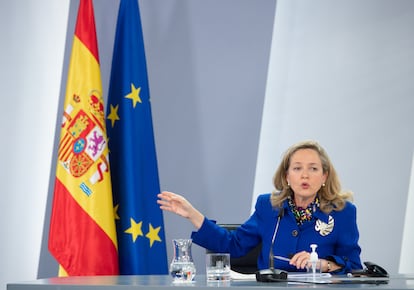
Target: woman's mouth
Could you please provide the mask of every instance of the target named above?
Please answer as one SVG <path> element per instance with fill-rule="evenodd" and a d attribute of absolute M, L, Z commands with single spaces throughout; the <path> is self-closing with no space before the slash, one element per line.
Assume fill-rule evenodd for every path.
<path fill-rule="evenodd" d="M 311 186 L 307 183 L 302 183 L 301 186 L 303 189 L 307 189 Z"/>

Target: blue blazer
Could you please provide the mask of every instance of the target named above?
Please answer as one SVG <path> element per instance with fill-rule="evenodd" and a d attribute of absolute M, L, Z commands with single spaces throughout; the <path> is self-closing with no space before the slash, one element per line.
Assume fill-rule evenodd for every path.
<path fill-rule="evenodd" d="M 263 194 L 258 197 L 253 215 L 235 231 L 230 232 L 219 226 L 213 221 L 205 218 L 201 227 L 197 232 L 193 232 L 191 236 L 193 242 L 207 249 L 217 252 L 228 252 L 233 257 L 243 256 L 260 243 L 262 243 L 262 249 L 257 262 L 259 270 L 269 268 L 269 258 L 270 248 L 279 213 L 281 217 L 273 248 L 274 255 L 281 256 L 288 258 L 300 251 L 311 251 L 310 245 L 315 244 L 319 245 L 316 250 L 320 258 L 331 260 L 342 266 L 342 270 L 335 272 L 339 274 L 348 273 L 355 269 L 362 269 L 360 258 L 361 249 L 358 243 L 359 233 L 356 221 L 356 208 L 351 202 L 347 202 L 345 208 L 341 211 L 333 211 L 329 214 L 325 214 L 318 208 L 313 214 L 313 219 L 300 226 L 297 225 L 295 218 L 286 200 L 283 204 L 281 209 L 272 207 L 269 194 Z M 292 266 L 288 262 L 274 258 L 274 267 L 280 269 L 288 271 L 301 271 Z"/>

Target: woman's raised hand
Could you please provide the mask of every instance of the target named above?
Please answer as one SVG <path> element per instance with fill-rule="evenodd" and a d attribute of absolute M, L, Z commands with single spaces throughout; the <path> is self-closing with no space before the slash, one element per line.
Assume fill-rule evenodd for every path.
<path fill-rule="evenodd" d="M 158 198 L 157 202 L 162 210 L 165 210 L 174 213 L 190 220 L 191 223 L 198 229 L 200 228 L 204 220 L 204 216 L 198 210 L 192 206 L 193 205 L 182 196 L 178 194 L 172 192 L 164 191 L 158 194 Z"/>

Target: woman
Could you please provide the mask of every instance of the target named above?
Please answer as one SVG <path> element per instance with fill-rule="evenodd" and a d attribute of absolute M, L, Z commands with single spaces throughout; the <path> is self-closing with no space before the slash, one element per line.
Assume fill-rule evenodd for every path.
<path fill-rule="evenodd" d="M 241 257 L 261 242 L 262 248 L 258 260 L 258 269 L 267 269 L 272 262 L 275 268 L 290 271 L 305 271 L 310 258 L 311 244 L 317 244 L 317 252 L 321 261 L 321 268 L 323 272 L 332 272 L 338 274 L 348 273 L 356 269 L 362 269 L 360 258 L 361 249 L 358 243 L 359 235 L 356 219 L 356 208 L 350 201 L 352 196 L 351 192 L 342 193 L 340 183 L 336 172 L 326 152 L 316 141 L 304 141 L 291 146 L 285 154 L 274 176 L 274 185 L 276 190 L 270 194 L 263 194 L 258 197 L 253 215 L 235 231 L 230 233 L 223 229 L 207 218 L 189 203 L 183 196 L 170 192 L 163 192 L 158 195 L 160 208 L 177 214 L 190 220 L 197 230 L 190 235 L 195 243 L 210 250 L 217 252 L 228 252 L 234 257 Z"/>

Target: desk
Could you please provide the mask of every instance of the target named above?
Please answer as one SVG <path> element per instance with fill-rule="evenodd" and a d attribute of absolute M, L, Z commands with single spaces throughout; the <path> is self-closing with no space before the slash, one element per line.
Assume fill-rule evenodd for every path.
<path fill-rule="evenodd" d="M 220 286 L 224 288 L 232 288 L 228 290 L 255 290 L 263 288 L 282 289 L 290 288 L 291 289 L 302 289 L 306 288 L 313 289 L 325 289 L 329 288 L 334 289 L 362 289 L 367 290 L 374 289 L 378 290 L 385 289 L 403 290 L 410 289 L 414 289 L 414 275 L 395 275 L 390 277 L 388 284 L 332 284 L 299 284 L 287 282 L 269 283 L 259 283 L 255 281 L 232 281 L 227 284 L 207 283 L 204 275 L 198 275 L 193 283 L 189 284 L 173 284 L 171 276 L 165 275 L 141 275 L 136 276 L 100 276 L 78 277 L 53 278 L 41 279 L 33 281 L 12 283 L 7 283 L 7 290 L 139 290 L 143 289 L 162 290 L 194 289 L 195 290 L 211 290 Z"/>

